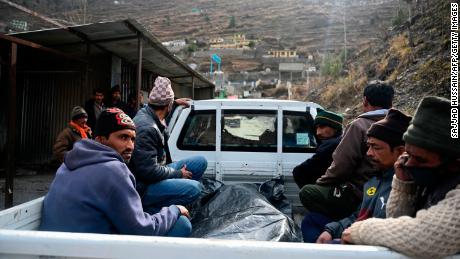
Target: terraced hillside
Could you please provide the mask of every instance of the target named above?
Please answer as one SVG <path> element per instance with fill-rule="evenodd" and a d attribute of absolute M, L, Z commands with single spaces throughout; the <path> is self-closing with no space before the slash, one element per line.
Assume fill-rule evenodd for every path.
<path fill-rule="evenodd" d="M 96 21 L 120 19 L 129 17 L 137 19 L 152 32 L 163 40 L 168 40 L 186 38 L 207 38 L 217 36 L 230 35 L 237 32 L 245 33 L 249 37 L 257 39 L 271 38 L 283 48 L 297 47 L 300 52 L 342 48 L 344 41 L 344 20 L 346 24 L 348 45 L 352 47 L 375 40 L 380 28 L 387 28 L 390 24 L 398 2 L 393 0 L 367 1 L 356 1 L 352 0 L 338 1 L 294 0 L 255 0 L 251 1 L 241 0 L 228 1 L 220 0 L 211 0 L 188 1 L 184 0 L 160 1 L 133 0 L 117 5 L 112 4 L 108 0 L 106 5 L 98 4 L 88 9 Z M 233 15 L 235 27 L 229 26 Z"/>
<path fill-rule="evenodd" d="M 230 35 L 234 33 L 245 33 L 249 38 L 264 40 L 274 47 L 290 48 L 295 46 L 299 52 L 313 52 L 343 48 L 344 42 L 344 21 L 346 26 L 346 35 L 348 46 L 353 48 L 374 40 L 382 30 L 390 25 L 400 0 L 330 0 L 326 1 L 318 0 L 234 0 L 230 1 L 222 0 L 198 0 L 194 1 L 180 0 L 122 0 L 118 1 L 108 0 L 96 0 L 79 1 L 87 4 L 86 15 L 83 19 L 83 5 L 74 4 L 69 6 L 70 0 L 55 1 L 51 0 L 23 1 L 14 1 L 59 20 L 70 20 L 75 23 L 92 22 L 133 18 L 137 20 L 163 41 L 176 39 L 195 38 L 206 40 L 211 37 Z M 0 22 L 7 20 L 12 11 L 5 13 L 0 7 Z M 230 23 L 233 18 L 235 23 Z"/>

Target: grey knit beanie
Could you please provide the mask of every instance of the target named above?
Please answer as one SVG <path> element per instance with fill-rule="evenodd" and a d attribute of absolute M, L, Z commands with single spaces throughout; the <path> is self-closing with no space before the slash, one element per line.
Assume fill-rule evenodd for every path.
<path fill-rule="evenodd" d="M 151 91 L 149 95 L 149 104 L 157 106 L 164 106 L 168 105 L 174 101 L 174 92 L 171 86 L 171 83 L 169 79 L 165 77 L 158 76 L 155 81 L 154 86 Z"/>
<path fill-rule="evenodd" d="M 441 97 L 429 96 L 422 99 L 418 106 L 415 114 L 408 128 L 403 137 L 405 142 L 431 151 L 438 152 L 443 155 L 447 155 L 456 158 L 460 157 L 460 140 L 458 139 L 451 138 L 450 131 L 451 127 L 450 122 L 450 118 L 451 108 L 449 100 Z"/>
<path fill-rule="evenodd" d="M 80 106 L 75 106 L 72 110 L 71 115 L 71 119 L 74 120 L 78 119 L 82 117 L 88 117 L 88 115 L 86 111 Z"/>

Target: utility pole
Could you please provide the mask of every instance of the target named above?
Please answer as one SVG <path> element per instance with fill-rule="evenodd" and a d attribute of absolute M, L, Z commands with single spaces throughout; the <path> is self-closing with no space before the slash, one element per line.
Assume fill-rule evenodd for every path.
<path fill-rule="evenodd" d="M 87 0 L 83 0 L 83 24 L 86 24 L 87 12 Z"/>
<path fill-rule="evenodd" d="M 344 59 L 343 61 L 344 65 L 347 60 L 347 33 L 346 16 L 346 5 L 344 0 L 343 2 L 343 18 L 344 36 Z"/>
<path fill-rule="evenodd" d="M 412 9 L 411 11 L 412 4 L 412 0 L 405 0 L 405 1 L 408 5 L 408 16 L 409 14 L 408 23 L 408 28 L 407 26 L 408 32 L 408 43 L 410 47 L 413 47 L 413 43 L 411 30 L 412 16 Z"/>

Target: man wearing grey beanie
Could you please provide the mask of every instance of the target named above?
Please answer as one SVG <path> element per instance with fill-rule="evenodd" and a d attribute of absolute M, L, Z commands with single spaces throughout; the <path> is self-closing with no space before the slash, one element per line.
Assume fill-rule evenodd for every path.
<path fill-rule="evenodd" d="M 66 128 L 59 133 L 55 143 L 53 146 L 53 155 L 55 159 L 62 163 L 67 152 L 71 150 L 75 142 L 81 139 L 92 139 L 92 130 L 87 124 L 88 118 L 88 114 L 83 108 L 79 106 L 74 106 L 71 112 L 71 120 Z"/>
<path fill-rule="evenodd" d="M 201 186 L 198 181 L 206 170 L 207 166 L 207 160 L 202 156 L 193 156 L 176 162 L 172 162 L 167 143 L 169 136 L 167 129 L 167 117 L 172 112 L 175 101 L 171 82 L 168 78 L 159 76 L 155 81 L 154 85 L 149 95 L 149 104 L 138 112 L 134 119 L 137 129 L 137 138 L 130 167 L 136 178 L 137 183 L 136 187 L 142 199 L 143 208 L 147 212 L 156 212 L 162 207 L 169 206 L 173 204 L 188 205 L 197 199 L 201 193 Z"/>
<path fill-rule="evenodd" d="M 342 238 L 347 243 L 384 246 L 413 257 L 422 258 L 439 258 L 455 254 L 460 252 L 460 186 L 460 141 L 450 137 L 450 102 L 444 98 L 429 96 L 422 100 L 408 129 L 404 135 L 406 153 L 400 156 L 395 164 L 395 174 L 386 212 L 388 219 L 370 219 L 354 223 L 350 228 L 344 231 Z"/>

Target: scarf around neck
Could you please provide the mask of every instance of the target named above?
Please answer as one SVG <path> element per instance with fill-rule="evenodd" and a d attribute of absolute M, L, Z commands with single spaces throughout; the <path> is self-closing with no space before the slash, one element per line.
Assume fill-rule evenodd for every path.
<path fill-rule="evenodd" d="M 84 139 L 88 138 L 87 132 L 88 133 L 90 133 L 91 130 L 86 124 L 83 128 L 79 126 L 79 125 L 72 121 L 71 120 L 69 124 L 79 132 L 82 139 Z"/>

